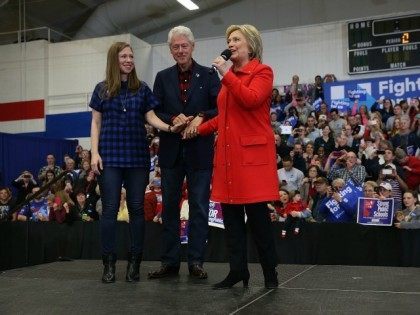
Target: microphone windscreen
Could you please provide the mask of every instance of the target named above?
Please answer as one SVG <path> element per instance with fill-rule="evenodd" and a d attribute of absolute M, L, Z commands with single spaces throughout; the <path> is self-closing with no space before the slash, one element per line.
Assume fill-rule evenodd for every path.
<path fill-rule="evenodd" d="M 222 57 L 226 60 L 227 60 L 231 57 L 232 53 L 229 49 L 225 49 L 221 54 Z"/>

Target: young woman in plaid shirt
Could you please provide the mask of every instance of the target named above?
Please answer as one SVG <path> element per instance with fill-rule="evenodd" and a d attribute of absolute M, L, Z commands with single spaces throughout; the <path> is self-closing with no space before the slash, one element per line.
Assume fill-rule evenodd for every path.
<path fill-rule="evenodd" d="M 127 203 L 129 214 L 131 243 L 126 276 L 126 282 L 139 281 L 139 267 L 142 257 L 144 234 L 144 194 L 148 179 L 150 164 L 150 159 L 146 136 L 145 122 L 165 132 L 178 132 L 184 125 L 171 126 L 161 121 L 155 114 L 153 109 L 158 105 L 158 101 L 146 84 L 138 79 L 135 69 L 133 51 L 129 43 L 117 42 L 109 48 L 107 60 L 106 79 L 96 85 L 90 104 L 92 111 L 91 138 L 91 147 L 92 157 L 91 162 L 92 170 L 97 174 L 102 197 L 103 209 L 101 223 L 101 235 L 104 270 L 102 280 L 105 283 L 115 282 L 115 244 L 117 215 L 120 202 L 120 192 L 123 183 L 127 193 Z"/>

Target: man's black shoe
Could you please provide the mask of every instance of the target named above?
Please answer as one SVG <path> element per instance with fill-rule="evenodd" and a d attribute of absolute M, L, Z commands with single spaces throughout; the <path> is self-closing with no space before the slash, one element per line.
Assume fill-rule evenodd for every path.
<path fill-rule="evenodd" d="M 172 266 L 166 265 L 161 265 L 160 269 L 156 271 L 150 272 L 149 271 L 148 278 L 151 279 L 156 279 L 160 278 L 177 276 L 179 273 L 179 267 Z"/>
<path fill-rule="evenodd" d="M 208 275 L 201 265 L 197 264 L 192 264 L 194 265 L 189 266 L 189 270 L 190 276 L 191 276 L 198 279 L 207 279 L 208 277 Z"/>

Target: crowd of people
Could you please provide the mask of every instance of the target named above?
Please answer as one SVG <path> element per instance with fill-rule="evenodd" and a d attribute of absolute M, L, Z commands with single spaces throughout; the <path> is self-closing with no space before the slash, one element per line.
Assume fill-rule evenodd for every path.
<path fill-rule="evenodd" d="M 79 144 L 76 148 L 75 154 L 65 154 L 63 165 L 57 165 L 55 156 L 49 153 L 46 158 L 46 165 L 41 167 L 35 176 L 30 172 L 25 170 L 7 187 L 0 188 L 0 221 L 52 221 L 71 224 L 75 221 L 82 221 L 87 222 L 99 220 L 102 215 L 102 205 L 101 196 L 96 174 L 91 170 L 90 151 L 84 149 Z M 162 201 L 162 196 L 160 184 L 160 173 L 159 168 L 153 165 L 149 184 L 145 194 L 145 220 L 161 223 Z M 129 222 L 125 188 L 121 187 L 120 205 L 117 220 Z M 154 137 L 153 143 L 158 141 L 158 137 Z M 56 180 L 59 175 L 60 179 Z"/>
<path fill-rule="evenodd" d="M 286 221 L 285 229 L 292 225 L 294 234 L 299 234 L 299 220 L 306 220 L 312 222 L 356 222 L 357 207 L 347 208 L 340 192 L 350 180 L 362 189 L 365 197 L 383 199 L 394 198 L 395 226 L 401 228 L 420 228 L 420 208 L 418 202 L 420 179 L 420 131 L 419 126 L 420 118 L 419 97 L 395 103 L 391 99 L 380 98 L 369 109 L 364 105 L 359 106 L 357 98 L 351 108 L 340 111 L 324 101 L 322 78 L 317 76 L 311 90 L 305 92 L 299 89 L 299 76 L 293 76 L 289 91 L 281 94 L 277 88 L 273 88 L 270 115 L 271 124 L 275 134 L 278 172 L 280 184 L 280 201 L 276 201 L 269 205 L 272 210 L 272 221 Z M 342 214 L 338 219 L 325 204 L 333 198 L 342 209 Z M 297 195 L 301 203 L 293 206 Z M 282 237 L 286 236 L 287 231 L 283 230 Z"/>

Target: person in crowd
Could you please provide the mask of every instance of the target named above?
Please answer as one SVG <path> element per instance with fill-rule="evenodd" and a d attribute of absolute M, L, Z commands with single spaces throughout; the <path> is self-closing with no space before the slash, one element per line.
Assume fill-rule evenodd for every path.
<path fill-rule="evenodd" d="M 345 153 L 336 159 L 328 175 L 328 179 L 333 180 L 337 178 L 341 178 L 345 181 L 351 179 L 356 183 L 354 184 L 362 185 L 365 180 L 366 174 L 365 167 L 357 163 L 357 157 L 355 153 L 350 151 Z"/>
<path fill-rule="evenodd" d="M 306 171 L 311 164 L 315 156 L 314 148 L 314 144 L 313 142 L 309 142 L 305 145 L 304 149 L 304 153 L 303 151 L 302 156 L 305 161 L 306 166 L 305 169 L 305 174 L 306 172 Z"/>
<path fill-rule="evenodd" d="M 324 222 L 325 218 L 324 214 L 321 209 L 323 209 L 325 206 L 330 197 L 332 192 L 329 188 L 329 184 L 328 180 L 324 177 L 318 177 L 314 182 L 317 193 L 314 197 L 311 210 L 312 214 L 312 221 L 317 222 Z"/>
<path fill-rule="evenodd" d="M 89 105 L 92 109 L 91 138 L 91 168 L 99 177 L 99 183 L 101 187 L 102 209 L 101 228 L 102 256 L 104 267 L 102 278 L 103 283 L 115 282 L 115 268 L 116 256 L 115 252 L 116 220 L 120 202 L 121 187 L 123 182 L 127 192 L 127 203 L 130 219 L 130 248 L 126 276 L 126 281 L 131 282 L 139 280 L 139 269 L 143 250 L 144 228 L 144 220 L 143 203 L 145 188 L 147 184 L 150 166 L 150 157 L 146 138 L 145 121 L 167 134 L 178 131 L 185 126 L 185 122 L 178 124 L 165 123 L 158 118 L 153 110 L 160 102 L 146 84 L 138 79 L 134 63 L 134 55 L 131 46 L 124 42 L 115 42 L 108 50 L 106 73 L 106 79 L 96 85 Z"/>
<path fill-rule="evenodd" d="M 322 204 L 318 208 L 318 215 L 323 218 L 324 222 L 338 223 L 347 222 L 347 223 L 356 221 L 356 209 L 343 202 L 343 199 L 340 193 L 345 186 L 345 182 L 342 178 L 337 178 L 331 182 L 331 191 L 327 194 L 331 196 L 329 200 L 336 200 L 336 208 L 334 214 L 331 209 L 327 207 L 327 203 Z"/>
<path fill-rule="evenodd" d="M 345 126 L 346 122 L 343 118 L 340 117 L 337 109 L 335 108 L 334 108 L 330 110 L 331 119 L 329 122 L 329 126 L 333 134 L 333 136 L 334 138 L 341 134 L 342 131 L 344 126 Z"/>
<path fill-rule="evenodd" d="M 295 143 L 293 147 L 293 149 L 290 153 L 290 155 L 293 160 L 293 167 L 299 170 L 303 173 L 306 173 L 306 161 L 304 157 L 303 156 L 303 145 L 300 143 Z"/>
<path fill-rule="evenodd" d="M 416 194 L 412 191 L 406 191 L 403 197 L 403 201 L 405 208 L 402 212 L 400 217 L 396 217 L 398 222 L 394 224 L 397 228 L 404 229 L 420 229 L 420 205 L 418 204 L 418 200 Z"/>
<path fill-rule="evenodd" d="M 321 133 L 322 133 L 321 137 L 316 138 L 314 144 L 314 148 L 319 156 L 318 151 L 320 147 L 323 147 L 325 156 L 327 156 L 333 151 L 334 145 L 334 141 L 332 136 L 330 126 L 326 125 L 322 128 Z"/>
<path fill-rule="evenodd" d="M 55 176 L 56 176 L 54 171 L 52 170 L 47 170 L 45 174 L 44 181 L 43 179 L 42 186 L 46 185 L 52 181 L 54 180 Z"/>
<path fill-rule="evenodd" d="M 379 183 L 379 198 L 392 198 L 392 186 L 388 183 L 384 181 Z"/>
<path fill-rule="evenodd" d="M 348 116 L 347 117 L 348 123 L 351 127 L 352 132 L 351 133 L 354 139 L 359 140 L 361 140 L 364 136 L 365 132 L 365 128 L 366 129 L 364 125 L 360 124 L 359 119 L 360 115 L 350 115 Z"/>
<path fill-rule="evenodd" d="M 71 220 L 72 214 L 70 211 L 70 204 L 66 203 L 63 203 L 62 199 L 58 196 L 55 196 L 51 206 L 49 210 L 49 221 L 53 222 L 57 222 L 58 224 L 62 224 L 68 222 Z"/>
<path fill-rule="evenodd" d="M 73 160 L 75 161 L 75 165 L 78 166 L 81 164 L 82 159 L 82 155 L 83 147 L 81 145 L 77 145 L 75 149 L 75 154 Z"/>
<path fill-rule="evenodd" d="M 12 210 L 15 204 L 14 200 L 12 196 L 12 193 L 10 189 L 6 187 L 0 187 L 0 222 L 3 221 L 11 221 L 13 217 L 13 215 Z"/>
<path fill-rule="evenodd" d="M 371 107 L 371 113 L 378 112 L 381 114 L 383 124 L 385 125 L 390 117 L 394 115 L 394 111 L 393 107 L 392 100 L 388 98 L 381 98 L 375 102 Z"/>
<path fill-rule="evenodd" d="M 299 76 L 295 74 L 295 75 L 292 76 L 292 81 L 289 89 L 292 95 L 292 96 L 294 100 L 297 96 L 298 92 L 301 92 L 303 88 L 301 84 L 299 84 Z"/>
<path fill-rule="evenodd" d="M 321 115 L 323 115 L 325 121 L 330 120 L 330 114 L 328 105 L 324 102 L 323 101 L 320 105 L 319 111 L 316 113 L 316 117 L 319 122 L 319 120 Z"/>
<path fill-rule="evenodd" d="M 161 177 L 154 177 L 149 185 L 149 190 L 146 191 L 145 196 L 145 221 L 154 221 L 162 223 L 161 215 L 162 213 L 162 200 L 161 181 Z"/>
<path fill-rule="evenodd" d="M 214 135 L 212 134 L 194 139 L 187 139 L 186 135 L 190 134 L 204 121 L 217 116 L 216 100 L 220 87 L 220 80 L 217 74 L 209 73 L 209 69 L 197 63 L 192 57 L 195 46 L 194 36 L 191 30 L 184 26 L 178 26 L 171 29 L 168 34 L 169 51 L 177 64 L 161 71 L 156 75 L 153 91 L 161 103 L 157 110 L 157 115 L 164 121 L 168 123 L 189 124 L 183 131 L 184 141 L 180 135 L 164 133 L 160 137 L 159 164 L 161 171 L 163 206 L 162 218 L 163 224 L 163 252 L 159 269 L 149 273 L 149 279 L 179 275 L 181 247 L 179 234 L 180 216 L 179 217 L 182 186 L 186 176 L 189 189 L 189 202 L 190 208 L 189 221 L 187 262 L 190 276 L 199 279 L 205 279 L 209 276 L 203 267 L 208 231 L 208 221 L 210 185 L 214 152 Z"/>
<path fill-rule="evenodd" d="M 214 285 L 215 290 L 229 288 L 241 281 L 247 286 L 249 278 L 247 262 L 247 240 L 244 216 L 246 213 L 258 250 L 266 288 L 276 288 L 278 284 L 276 268 L 277 262 L 274 238 L 271 229 L 271 225 L 267 201 L 278 200 L 278 179 L 276 175 L 276 164 L 274 146 L 274 136 L 268 119 L 271 90 L 273 79 L 273 71 L 269 66 L 262 64 L 262 40 L 259 32 L 253 25 L 230 25 L 226 32 L 228 48 L 232 53 L 231 60 L 233 64 L 230 68 L 228 62 L 221 57 L 217 57 L 213 63 L 222 77 L 222 88 L 218 97 L 219 115 L 199 126 L 198 133 L 203 136 L 218 131 L 216 147 L 211 199 L 221 203 L 223 213 L 229 256 L 230 272 L 224 280 Z"/>
<path fill-rule="evenodd" d="M 418 137 L 416 133 L 410 131 L 410 117 L 405 115 L 400 118 L 400 128 L 397 134 L 390 139 L 395 149 L 398 147 L 403 149 L 409 156 L 414 156 L 416 152 L 420 142 L 420 138 Z"/>
<path fill-rule="evenodd" d="M 302 171 L 294 167 L 293 166 L 293 161 L 291 157 L 285 157 L 283 160 L 283 168 L 282 168 L 277 171 L 278 177 L 281 187 L 282 188 L 290 192 L 294 191 L 299 189 L 301 182 L 304 177 L 304 175 Z"/>
<path fill-rule="evenodd" d="M 281 122 L 285 119 L 286 115 L 285 112 L 285 108 L 287 104 L 285 103 L 284 99 L 277 89 L 273 89 L 272 101 L 271 102 L 270 113 L 271 113 L 275 112 L 277 115 L 277 119 L 280 123 Z"/>
<path fill-rule="evenodd" d="M 91 171 L 90 160 L 82 160 L 81 165 L 80 171 L 78 175 L 78 181 L 80 181 L 84 179 L 89 173 Z"/>
<path fill-rule="evenodd" d="M 78 180 L 74 190 L 76 192 L 83 191 L 87 199 L 87 201 L 91 206 L 95 207 L 96 203 L 99 198 L 99 197 L 96 193 L 97 182 L 96 175 L 94 171 L 90 169 L 87 174 L 86 176 L 81 179 Z"/>
<path fill-rule="evenodd" d="M 72 158 L 68 158 L 65 163 L 66 165 L 65 171 L 67 171 L 66 178 L 70 180 L 72 186 L 75 186 L 79 178 L 79 174 L 80 170 L 75 168 L 77 167 L 76 166 L 75 162 Z"/>
<path fill-rule="evenodd" d="M 278 155 L 281 159 L 280 160 L 287 156 L 290 156 L 290 150 L 291 152 L 292 148 L 290 148 L 282 138 L 282 135 L 278 133 L 274 133 L 276 149 L 277 157 Z"/>
<path fill-rule="evenodd" d="M 271 112 L 270 115 L 270 120 L 271 126 L 274 132 L 281 132 L 281 125 L 279 121 L 278 122 L 278 117 L 276 112 Z"/>
<path fill-rule="evenodd" d="M 55 176 L 58 176 L 61 172 L 62 171 L 60 167 L 57 165 L 56 164 L 56 160 L 53 154 L 48 154 L 46 158 L 47 165 L 44 166 L 39 170 L 38 175 L 38 179 L 41 183 L 42 182 L 45 180 L 47 170 L 52 170 L 55 174 Z"/>
<path fill-rule="evenodd" d="M 300 191 L 302 198 L 302 200 L 308 204 L 308 207 L 311 208 L 313 200 L 316 194 L 315 180 L 322 175 L 320 170 L 318 166 L 314 165 L 310 165 L 308 169 L 308 176 L 303 178 L 301 183 L 300 186 Z"/>
<path fill-rule="evenodd" d="M 45 197 L 40 195 L 33 199 L 18 212 L 17 219 L 19 221 L 48 221 L 48 217 L 49 215 L 48 210 L 47 201 Z M 32 195 L 36 194 L 40 189 L 38 186 L 32 188 Z"/>
<path fill-rule="evenodd" d="M 317 123 L 315 116 L 309 115 L 306 122 L 306 130 L 307 136 L 306 136 L 310 141 L 315 142 L 316 138 L 320 137 L 321 136 L 321 132 L 320 129 L 318 129 L 316 125 Z"/>
<path fill-rule="evenodd" d="M 420 186 L 420 156 L 409 156 L 400 148 L 396 148 L 395 153 L 396 159 L 398 163 L 404 170 L 404 180 L 408 188 L 413 190 Z"/>
<path fill-rule="evenodd" d="M 267 204 L 268 207 L 271 212 L 270 213 L 270 217 L 272 222 L 283 221 L 285 220 L 283 216 L 284 212 L 284 208 L 290 200 L 290 197 L 289 192 L 283 189 L 279 189 L 279 200 L 274 200 Z"/>
<path fill-rule="evenodd" d="M 358 110 L 358 119 L 360 120 L 359 124 L 361 124 L 365 126 L 367 126 L 370 119 L 369 111 L 368 110 L 366 105 L 361 105 Z"/>
<path fill-rule="evenodd" d="M 396 104 L 393 109 L 394 115 L 391 115 L 387 120 L 385 126 L 386 131 L 389 133 L 393 130 L 395 120 L 398 119 L 398 120 L 403 116 L 403 112 L 400 104 Z"/>
<path fill-rule="evenodd" d="M 355 137 L 355 135 L 353 135 L 353 131 L 351 126 L 350 124 L 346 124 L 343 129 L 343 134 L 346 136 L 347 140 L 346 146 L 350 148 L 349 149 L 357 154 L 359 152 L 360 140 Z"/>
<path fill-rule="evenodd" d="M 383 126 L 381 118 L 379 113 L 378 112 L 374 112 L 371 116 L 371 120 L 369 120 L 366 133 L 365 138 L 371 139 L 373 141 L 378 144 L 380 140 L 384 140 L 386 139 L 386 135 L 383 131 Z"/>
<path fill-rule="evenodd" d="M 312 91 L 312 100 L 314 101 L 320 98 L 323 100 L 324 100 L 324 94 L 322 78 L 320 75 L 316 75 L 314 81 L 314 87 Z"/>
<path fill-rule="evenodd" d="M 374 181 L 366 181 L 363 186 L 364 197 L 367 198 L 379 198 L 379 188 L 378 184 Z"/>
<path fill-rule="evenodd" d="M 293 194 L 292 201 L 290 202 L 284 207 L 283 216 L 285 218 L 285 222 L 283 228 L 281 232 L 281 238 L 285 238 L 288 231 L 292 230 L 294 235 L 298 235 L 300 233 L 300 229 L 305 218 L 311 217 L 311 211 L 307 207 L 307 203 L 303 202 L 299 191 L 294 191 Z"/>
<path fill-rule="evenodd" d="M 287 113 L 292 106 L 296 109 L 299 120 L 301 124 L 305 124 L 310 114 L 310 113 L 314 111 L 314 109 L 306 100 L 302 91 L 298 91 L 296 94 L 296 98 L 294 102 L 289 103 L 285 108 L 285 110 Z"/>
<path fill-rule="evenodd" d="M 82 221 L 86 222 L 95 221 L 99 220 L 99 216 L 94 206 L 90 203 L 88 201 L 86 194 L 83 190 L 81 190 L 76 192 L 76 202 L 74 205 L 70 206 L 70 213 L 73 217 L 68 221 L 74 220 L 75 221 Z"/>
<path fill-rule="evenodd" d="M 402 195 L 403 191 L 407 190 L 408 188 L 403 178 L 405 178 L 404 173 L 399 165 L 393 163 L 394 160 L 392 150 L 386 150 L 384 155 L 385 159 L 385 164 L 380 166 L 379 171 L 378 182 L 384 182 L 389 183 L 392 189 L 392 194 L 395 200 L 394 205 L 396 209 L 401 209 L 402 205 Z"/>
<path fill-rule="evenodd" d="M 16 201 L 16 205 L 18 205 L 25 201 L 27 195 L 31 193 L 33 188 L 38 185 L 34 178 L 31 172 L 24 170 L 16 179 L 12 181 L 12 186 L 16 188 L 17 192 Z"/>

